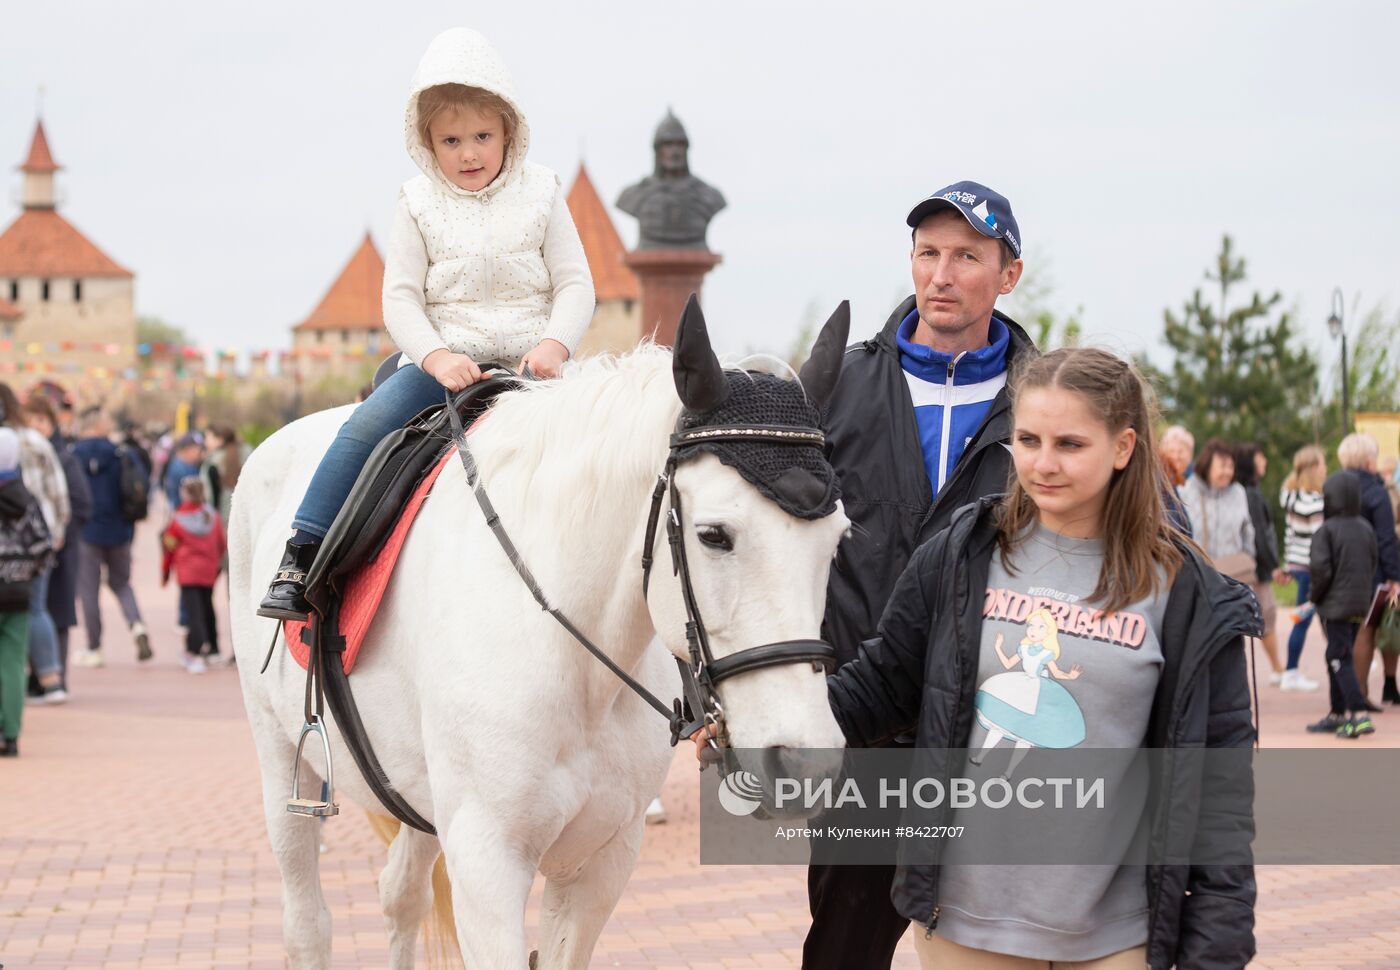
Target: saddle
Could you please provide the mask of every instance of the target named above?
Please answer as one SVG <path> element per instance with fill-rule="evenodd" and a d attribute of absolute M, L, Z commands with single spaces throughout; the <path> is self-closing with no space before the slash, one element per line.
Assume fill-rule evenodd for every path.
<path fill-rule="evenodd" d="M 419 413 L 402 428 L 385 437 L 370 454 L 340 512 L 323 541 L 307 577 L 306 599 L 324 617 L 343 595 L 348 578 L 363 567 L 376 562 L 412 498 L 441 465 L 452 446 L 452 423 L 445 405 L 435 405 Z M 496 376 L 473 384 L 456 395 L 452 402 L 464 427 L 480 419 L 501 393 L 521 387 L 523 382 L 512 377 Z"/>
<path fill-rule="evenodd" d="M 376 755 L 351 691 L 348 674 L 413 518 L 441 468 L 452 455 L 455 430 L 480 420 L 500 393 L 523 386 L 514 376 L 498 376 L 475 383 L 445 403 L 423 410 L 402 428 L 385 437 L 369 456 L 308 573 L 306 598 L 314 610 L 308 622 L 280 623 L 290 654 L 307 672 L 305 721 L 299 741 L 288 811 L 318 818 L 337 814 L 329 747 L 323 720 L 323 702 L 328 705 L 350 753 L 365 780 L 387 810 L 405 824 L 433 835 L 436 831 L 393 786 Z M 327 767 L 321 799 L 306 799 L 298 795 L 302 750 L 311 733 L 319 737 Z"/>

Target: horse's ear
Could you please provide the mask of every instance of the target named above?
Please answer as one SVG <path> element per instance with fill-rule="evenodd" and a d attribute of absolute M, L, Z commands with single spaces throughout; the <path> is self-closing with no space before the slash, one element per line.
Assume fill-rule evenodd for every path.
<path fill-rule="evenodd" d="M 677 331 L 673 352 L 673 375 L 677 392 L 683 404 L 693 412 L 707 412 L 719 406 L 728 397 L 729 389 L 723 370 L 711 348 L 705 321 L 696 297 L 692 292 L 687 302 Z"/>
<path fill-rule="evenodd" d="M 809 401 L 822 410 L 829 399 L 839 377 L 850 327 L 850 301 L 842 301 L 825 324 L 815 342 L 809 358 L 799 371 L 799 377 Z"/>

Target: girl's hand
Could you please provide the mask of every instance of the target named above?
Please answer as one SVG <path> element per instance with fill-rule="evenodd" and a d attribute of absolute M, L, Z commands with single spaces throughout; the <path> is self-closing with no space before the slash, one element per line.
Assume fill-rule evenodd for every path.
<path fill-rule="evenodd" d="M 457 392 L 482 379 L 482 374 L 479 366 L 472 358 L 465 354 L 454 353 L 444 348 L 439 348 L 425 357 L 421 368 L 449 391 Z"/>
<path fill-rule="evenodd" d="M 551 338 L 544 338 L 530 351 L 526 354 L 517 370 L 519 375 L 527 365 L 537 377 L 549 379 L 558 377 L 563 364 L 569 357 L 569 351 L 563 344 Z"/>

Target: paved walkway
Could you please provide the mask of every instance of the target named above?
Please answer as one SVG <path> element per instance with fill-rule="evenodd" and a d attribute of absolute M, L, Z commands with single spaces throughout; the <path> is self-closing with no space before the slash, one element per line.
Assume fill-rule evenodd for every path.
<path fill-rule="evenodd" d="M 135 575 L 141 605 L 154 632 L 155 662 L 139 669 L 112 602 L 108 601 L 108 667 L 74 672 L 71 704 L 26 711 L 21 759 L 0 762 L 0 964 L 7 970 L 23 968 L 281 968 L 280 881 L 265 839 L 255 761 L 234 671 L 218 670 L 197 678 L 179 668 L 173 588 L 157 588 L 154 537 L 138 536 Z M 773 867 L 699 868 L 693 760 L 679 750 L 664 794 L 671 820 L 648 831 L 640 864 L 594 955 L 594 967 L 719 968 L 798 967 L 806 921 L 805 869 Z M 1400 867 L 1260 867 L 1259 968 L 1400 968 Z M 324 825 L 323 883 L 334 920 L 334 967 L 383 970 L 388 951 L 374 883 L 385 852 L 353 805 Z M 1264 737 L 1275 747 L 1338 743 L 1303 733 L 1300 726 L 1326 706 L 1319 695 L 1290 695 L 1262 687 Z M 1400 745 L 1400 709 L 1380 718 L 1379 734 L 1357 743 Z M 1309 675 L 1323 679 L 1321 640 L 1309 644 L 1303 664 Z M 907 938 L 895 966 L 918 966 Z"/>

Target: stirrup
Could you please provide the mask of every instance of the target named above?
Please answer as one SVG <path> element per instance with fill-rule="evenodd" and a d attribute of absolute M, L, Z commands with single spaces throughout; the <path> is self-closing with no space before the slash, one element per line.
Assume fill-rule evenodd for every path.
<path fill-rule="evenodd" d="M 298 742 L 291 783 L 291 796 L 287 803 L 287 812 L 316 818 L 338 815 L 339 809 L 334 800 L 333 772 L 330 747 L 323 722 L 314 715 L 312 720 L 304 723 Z M 298 779 L 302 753 L 307 736 L 313 732 L 319 736 L 325 759 L 326 768 L 324 794 L 324 800 L 311 799 L 299 797 Z"/>

